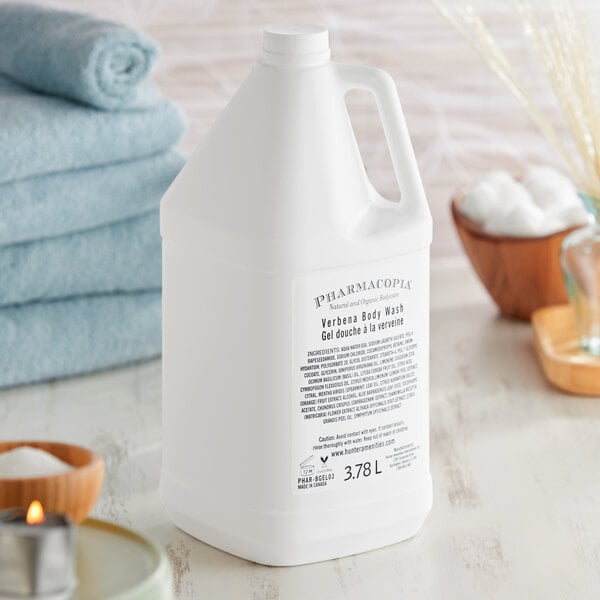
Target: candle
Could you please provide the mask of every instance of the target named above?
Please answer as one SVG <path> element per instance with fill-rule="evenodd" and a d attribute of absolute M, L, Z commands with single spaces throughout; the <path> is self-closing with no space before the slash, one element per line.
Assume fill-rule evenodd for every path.
<path fill-rule="evenodd" d="M 20 509 L 11 509 L 0 512 L 0 598 L 27 598 L 65 600 L 71 597 L 76 587 L 74 565 L 74 529 L 68 518 L 63 515 L 52 513 L 45 513 L 41 504 L 37 501 L 33 501 L 27 511 Z"/>

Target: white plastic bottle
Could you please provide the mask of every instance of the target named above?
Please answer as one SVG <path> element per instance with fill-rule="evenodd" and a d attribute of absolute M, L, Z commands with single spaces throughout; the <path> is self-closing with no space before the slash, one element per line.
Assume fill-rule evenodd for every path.
<path fill-rule="evenodd" d="M 404 540 L 416 534 L 431 506 L 428 421 L 429 249 L 433 227 L 393 79 L 379 69 L 331 63 L 327 30 L 311 26 L 282 26 L 265 29 L 262 57 L 163 198 L 161 219 L 164 276 L 163 459 L 160 493 L 169 515 L 178 527 L 207 543 L 249 560 L 271 565 L 296 565 L 353 554 Z M 400 203 L 383 199 L 368 181 L 349 120 L 343 96 L 350 88 L 370 89 L 377 101 L 401 194 Z"/>

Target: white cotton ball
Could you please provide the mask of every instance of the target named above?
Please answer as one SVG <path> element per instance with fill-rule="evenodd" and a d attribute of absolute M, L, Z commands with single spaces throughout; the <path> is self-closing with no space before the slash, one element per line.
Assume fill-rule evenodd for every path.
<path fill-rule="evenodd" d="M 550 167 L 545 166 L 531 167 L 523 180 L 523 184 L 528 190 L 537 206 L 547 211 L 553 212 L 562 210 L 579 203 L 579 200 L 576 187 L 570 179 L 558 171 Z"/>
<path fill-rule="evenodd" d="M 531 199 L 529 192 L 517 181 L 504 171 L 493 171 L 466 193 L 461 204 L 461 210 L 467 217 L 481 225 L 487 231 L 507 235 L 513 235 L 512 231 L 508 228 L 514 217 L 510 216 L 515 208 L 520 205 L 525 205 L 536 208 Z"/>
<path fill-rule="evenodd" d="M 547 235 L 578 225 L 585 225 L 589 218 L 573 183 L 559 172 L 549 167 L 533 167 L 528 172 L 523 182 L 517 181 L 504 171 L 493 171 L 487 174 L 484 179 L 467 191 L 463 198 L 461 210 L 467 217 L 480 224 L 484 230 L 492 234 L 519 237 L 535 237 Z"/>
<path fill-rule="evenodd" d="M 541 226 L 539 233 L 539 235 L 544 236 L 553 234 L 565 230 L 569 226 L 566 226 L 563 220 L 555 216 L 550 215 L 546 214 L 544 221 Z"/>
<path fill-rule="evenodd" d="M 533 204 L 531 196 L 528 190 L 518 181 L 514 179 L 503 182 L 499 182 L 497 186 L 499 198 L 502 203 L 506 205 L 528 204 L 531 205 Z"/>
<path fill-rule="evenodd" d="M 592 217 L 580 200 L 578 203 L 568 207 L 557 213 L 554 215 L 560 222 L 562 226 L 561 229 L 565 229 L 576 226 L 583 226 L 591 223 Z"/>
<path fill-rule="evenodd" d="M 483 180 L 476 184 L 464 194 L 460 207 L 461 212 L 468 218 L 477 223 L 482 225 L 493 217 L 502 208 L 499 201 L 497 186 L 490 182 Z"/>
<path fill-rule="evenodd" d="M 504 235 L 516 237 L 533 237 L 544 235 L 543 230 L 544 229 L 545 217 L 543 211 L 530 201 L 516 204 L 497 219 L 487 223 L 484 228 L 486 232 L 498 235 Z"/>

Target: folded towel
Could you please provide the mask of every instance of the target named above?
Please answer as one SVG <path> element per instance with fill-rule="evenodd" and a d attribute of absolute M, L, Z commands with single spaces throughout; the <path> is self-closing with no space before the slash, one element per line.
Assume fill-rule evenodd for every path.
<path fill-rule="evenodd" d="M 0 246 L 50 237 L 92 228 L 138 215 L 159 207 L 160 199 L 184 163 L 184 158 L 176 152 L 171 151 L 148 158 L 96 168 L 91 168 L 24 179 L 0 185 Z"/>
<path fill-rule="evenodd" d="M 34 303 L 0 310 L 0 387 L 4 387 L 85 373 L 148 359 L 161 355 L 161 291 L 150 291 L 145 293 L 90 296 L 61 301 Z"/>
<path fill-rule="evenodd" d="M 4 77 L 0 77 L 0 183 L 31 176 L 100 165 L 152 155 L 169 148 L 177 143 L 186 127 L 182 111 L 173 103 L 163 100 L 150 109 L 108 112 L 83 106 L 57 97 L 37 94 Z"/>
<path fill-rule="evenodd" d="M 158 210 L 148 214 L 91 230 L 27 243 L 11 245 L 0 248 L 0 305 L 16 304 L 37 300 L 45 300 L 97 293 L 128 292 L 161 287 L 161 246 Z"/>
<path fill-rule="evenodd" d="M 97 19 L 88 15 L 20 3 L 1 3 L 0 8 L 0 72 L 36 90 L 65 97 L 101 108 L 108 109 L 145 105 L 155 102 L 159 96 L 155 87 L 146 80 L 158 53 L 158 48 L 154 41 L 142 34 L 121 25 Z"/>

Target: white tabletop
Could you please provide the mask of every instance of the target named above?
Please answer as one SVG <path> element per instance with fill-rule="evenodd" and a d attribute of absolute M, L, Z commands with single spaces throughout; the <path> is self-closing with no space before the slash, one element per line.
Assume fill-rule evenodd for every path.
<path fill-rule="evenodd" d="M 600 400 L 563 395 L 546 383 L 535 359 L 529 325 L 500 318 L 467 265 L 460 260 L 435 263 L 432 270 L 431 357 L 431 391 L 432 473 L 434 481 L 434 508 L 420 533 L 410 541 L 357 556 L 296 568 L 269 568 L 235 558 L 187 536 L 170 524 L 156 494 L 160 468 L 160 361 L 61 382 L 0 392 L 0 437 L 4 439 L 42 438 L 82 443 L 102 452 L 107 462 L 107 477 L 95 515 L 136 528 L 164 546 L 174 565 L 176 594 L 179 599 L 248 600 L 458 599 L 590 599 L 598 596 L 600 583 Z"/>

